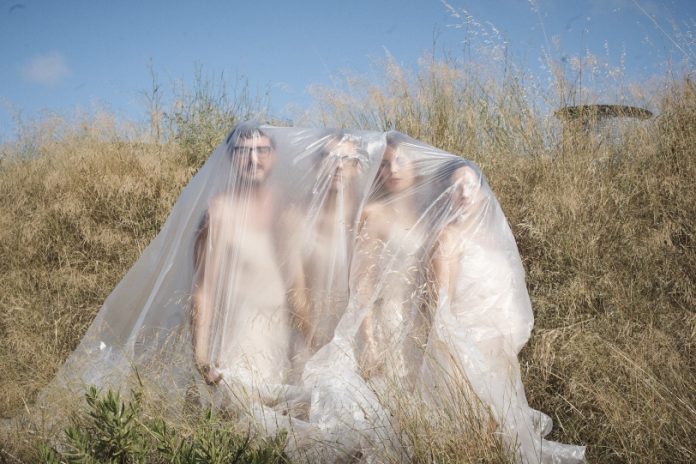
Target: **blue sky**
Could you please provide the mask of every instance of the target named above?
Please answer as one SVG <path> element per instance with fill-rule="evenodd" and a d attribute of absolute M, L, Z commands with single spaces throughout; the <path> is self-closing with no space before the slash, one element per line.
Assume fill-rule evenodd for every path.
<path fill-rule="evenodd" d="M 506 44 L 514 60 L 541 77 L 547 72 L 542 57 L 546 53 L 571 65 L 573 57 L 584 56 L 588 50 L 610 66 L 621 68 L 632 81 L 664 73 L 668 62 L 676 69 L 691 68 L 696 57 L 696 0 L 479 0 L 392 0 L 314 1 L 152 0 L 148 1 L 64 0 L 0 0 L 0 141 L 11 138 L 15 130 L 13 115 L 20 113 L 25 121 L 49 112 L 69 115 L 77 109 L 90 112 L 102 107 L 131 120 L 145 119 L 145 108 L 141 93 L 150 87 L 149 62 L 166 89 L 175 81 L 192 82 L 197 66 L 209 77 L 224 74 L 229 81 L 244 76 L 252 88 L 270 91 L 272 112 L 281 117 L 292 117 L 291 107 L 306 107 L 310 100 L 307 89 L 310 84 L 330 84 L 332 76 L 344 70 L 369 74 L 376 60 L 389 55 L 405 66 L 415 66 L 419 57 L 428 52 L 461 56 L 479 47 Z"/>

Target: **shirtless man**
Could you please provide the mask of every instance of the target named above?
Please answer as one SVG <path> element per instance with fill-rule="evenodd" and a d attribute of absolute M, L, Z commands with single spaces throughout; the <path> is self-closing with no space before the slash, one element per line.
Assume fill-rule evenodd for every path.
<path fill-rule="evenodd" d="M 196 270 L 192 320 L 194 357 L 199 370 L 209 384 L 215 384 L 223 380 L 235 380 L 254 385 L 283 383 L 288 364 L 289 327 L 284 286 L 276 256 L 272 226 L 276 208 L 276 198 L 268 182 L 276 157 L 274 144 L 271 138 L 255 126 L 242 126 L 236 128 L 227 140 L 232 167 L 226 191 L 212 199 L 197 236 L 195 246 Z"/>
<path fill-rule="evenodd" d="M 289 302 L 292 312 L 293 324 L 299 332 L 294 348 L 295 373 L 300 374 L 306 360 L 315 352 L 332 339 L 335 328 L 348 302 L 348 273 L 350 265 L 349 259 L 352 243 L 352 230 L 357 208 L 356 188 L 362 168 L 368 161 L 368 155 L 360 146 L 360 138 L 335 131 L 326 137 L 326 142 L 314 159 L 314 185 L 312 189 L 313 194 L 306 209 L 290 211 L 284 221 L 297 229 L 297 224 L 306 224 L 293 233 L 285 234 L 297 237 L 287 244 L 290 280 L 289 289 Z"/>

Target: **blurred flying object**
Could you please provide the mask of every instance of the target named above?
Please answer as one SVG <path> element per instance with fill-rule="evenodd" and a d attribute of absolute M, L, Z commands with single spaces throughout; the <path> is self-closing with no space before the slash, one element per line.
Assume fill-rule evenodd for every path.
<path fill-rule="evenodd" d="M 568 31 L 572 30 L 572 23 L 579 19 L 582 19 L 582 14 L 577 14 L 579 15 L 574 16 L 568 20 L 565 27 L 566 31 Z"/>
<path fill-rule="evenodd" d="M 17 10 L 26 8 L 26 6 L 24 4 L 20 3 L 15 3 L 8 9 L 8 13 L 11 14 L 15 11 Z"/>

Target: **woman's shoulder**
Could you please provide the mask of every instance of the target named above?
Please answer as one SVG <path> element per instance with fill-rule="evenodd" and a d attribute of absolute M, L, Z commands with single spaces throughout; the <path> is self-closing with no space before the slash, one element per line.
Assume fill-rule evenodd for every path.
<path fill-rule="evenodd" d="M 364 206 L 362 211 L 361 218 L 366 219 L 372 218 L 383 217 L 385 213 L 385 209 L 386 209 L 384 204 L 380 202 L 373 202 Z"/>
<path fill-rule="evenodd" d="M 461 230 L 453 225 L 448 225 L 438 234 L 437 241 L 437 247 L 439 252 L 446 255 L 456 254 L 456 253 L 460 252 L 464 242 L 464 238 Z"/>
<path fill-rule="evenodd" d="M 374 202 L 366 205 L 363 209 L 361 213 L 360 220 L 360 228 L 368 227 L 372 228 L 376 227 L 383 222 L 386 216 L 386 212 L 383 204 L 378 202 Z"/>

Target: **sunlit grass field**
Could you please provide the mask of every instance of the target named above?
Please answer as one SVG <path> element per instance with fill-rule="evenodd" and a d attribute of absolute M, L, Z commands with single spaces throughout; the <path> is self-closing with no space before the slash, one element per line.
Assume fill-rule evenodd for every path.
<path fill-rule="evenodd" d="M 609 135 L 594 127 L 562 130 L 561 123 L 531 97 L 520 74 L 491 80 L 474 70 L 429 58 L 411 73 L 388 61 L 380 80 L 352 82 L 344 88 L 315 88 L 315 104 L 300 120 L 308 124 L 384 130 L 394 129 L 479 163 L 501 204 L 519 245 L 537 321 L 531 339 L 521 354 L 523 378 L 531 406 L 552 416 L 555 426 L 550 439 L 588 446 L 589 462 L 696 462 L 696 231 L 696 83 L 687 79 L 666 81 L 650 98 L 654 117 L 644 122 L 625 120 Z M 205 88 L 158 114 L 149 127 L 128 126 L 106 114 L 68 120 L 49 118 L 27 125 L 16 142 L 3 144 L 0 156 L 0 416 L 8 418 L 21 413 L 74 349 L 106 297 L 157 232 L 179 192 L 223 136 L 238 120 L 262 115 L 262 105 L 247 96 L 225 102 Z M 463 440 L 421 440 L 416 432 L 406 436 L 417 462 L 504 462 L 508 459 L 483 439 L 475 442 L 489 451 L 463 453 Z M 47 460 L 49 455 L 37 448 L 35 435 L 7 435 L 0 444 L 0 462 Z M 180 428 L 181 437 L 192 437 L 192 429 Z M 421 433 L 437 436 L 437 431 L 420 428 Z"/>

